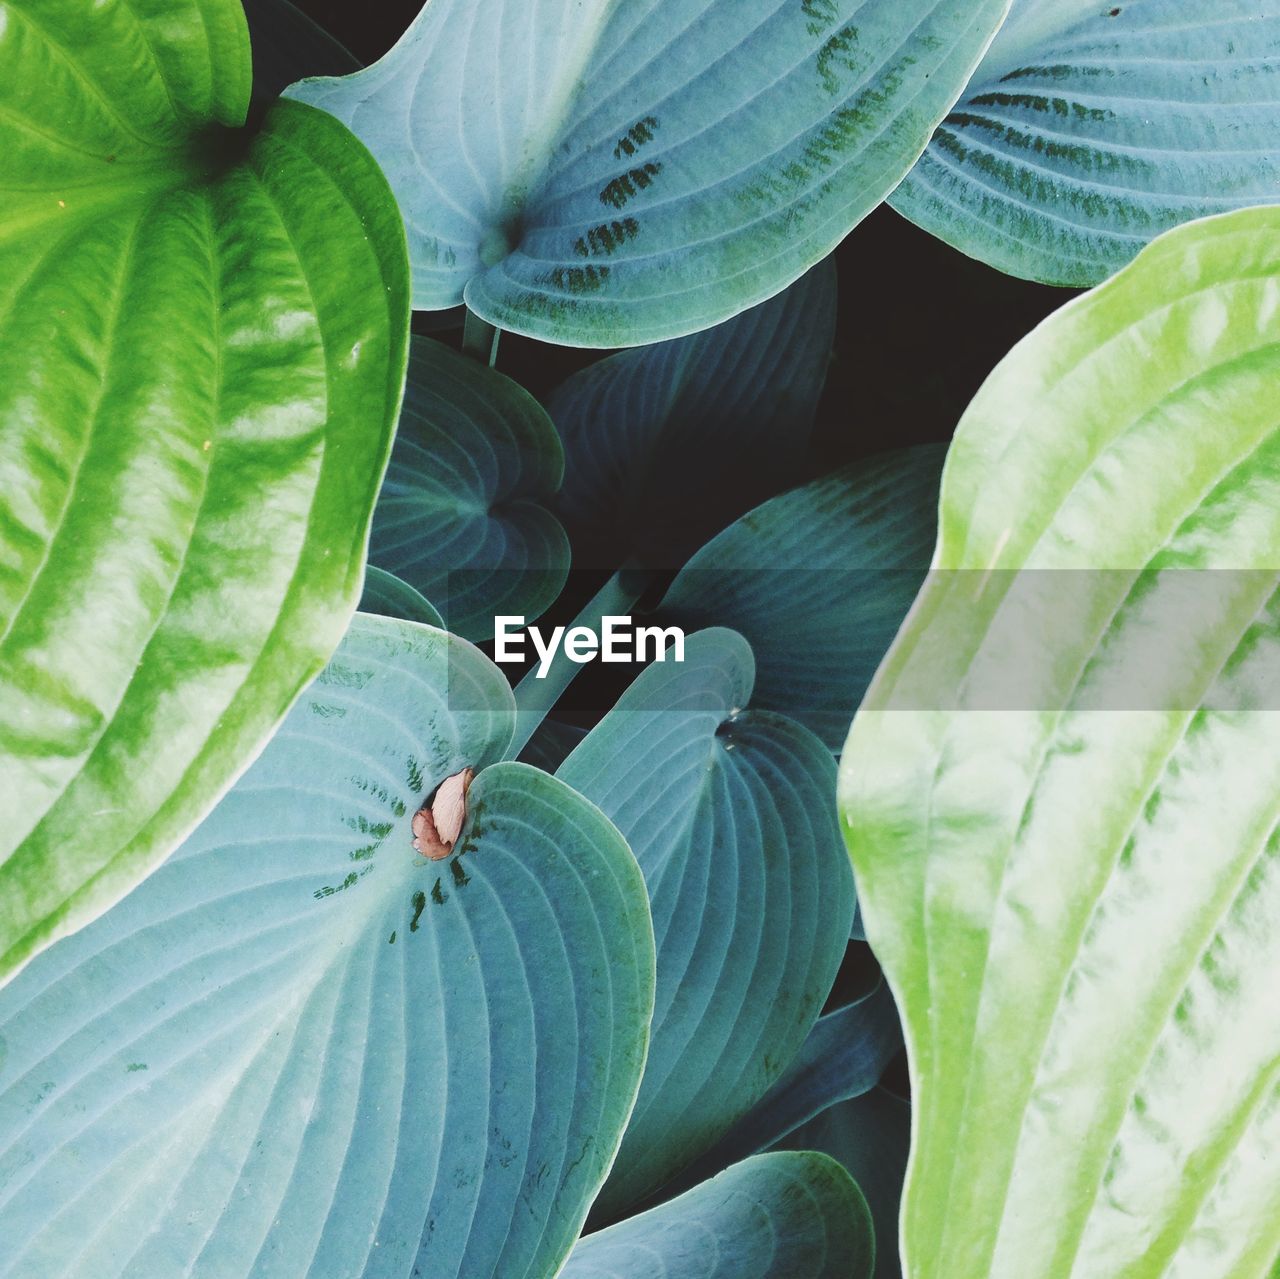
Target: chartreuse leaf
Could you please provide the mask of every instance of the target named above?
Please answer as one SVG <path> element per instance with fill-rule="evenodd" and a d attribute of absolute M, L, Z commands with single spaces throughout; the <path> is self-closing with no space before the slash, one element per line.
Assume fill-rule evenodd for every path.
<path fill-rule="evenodd" d="M 498 669 L 463 641 L 411 623 L 358 616 L 338 653 L 257 761 L 171 860 L 111 911 L 31 964 L 0 996 L 0 1031 L 10 1046 L 0 1079 L 0 1275 L 207 1276 L 552 1275 L 569 1251 L 612 1157 L 639 1084 L 653 994 L 653 947 L 642 878 L 621 837 L 592 805 L 543 772 L 499 760 L 512 731 L 512 697 Z M 477 769 L 457 855 L 431 864 L 410 849 L 412 813 L 440 781 L 468 765 Z"/>
<path fill-rule="evenodd" d="M 438 612 L 418 591 L 390 573 L 368 565 L 360 606 L 362 611 L 443 628 L 443 622 Z"/>
<path fill-rule="evenodd" d="M 901 1193 L 909 1152 L 911 1117 L 909 1104 L 880 1086 L 859 1096 L 835 1103 L 787 1135 L 774 1148 L 782 1150 L 818 1150 L 842 1162 L 865 1196 L 874 1224 L 876 1247 L 874 1276 L 878 1279 L 898 1279 L 902 1272 L 898 1252 L 898 1221 Z"/>
<path fill-rule="evenodd" d="M 836 312 L 835 263 L 828 258 L 778 296 L 702 333 L 619 353 L 586 367 L 559 387 L 547 406 L 566 448 L 565 479 L 555 504 L 572 532 L 578 561 L 613 566 L 631 559 L 655 567 L 679 567 L 698 546 L 747 509 L 798 480 L 831 354 Z"/>
<path fill-rule="evenodd" d="M 712 629 L 688 637 L 683 664 L 651 664 L 561 767 L 557 775 L 602 808 L 628 839 L 648 885 L 658 949 L 658 983 L 650 1053 L 639 1100 L 598 1209 L 606 1217 L 637 1201 L 702 1152 L 761 1097 L 787 1066 L 819 1014 L 845 950 L 854 906 L 852 879 L 832 803 L 836 775 L 830 753 L 810 732 L 777 714 L 745 710 L 754 676 L 750 649 L 737 633 Z"/>
<path fill-rule="evenodd" d="M 304 81 L 289 92 L 346 120 L 374 152 L 393 184 L 410 228 L 415 307 L 436 309 L 462 302 L 493 325 L 584 347 L 630 345 L 675 337 L 711 326 L 775 294 L 824 256 L 901 180 L 959 94 L 1008 7 L 1005 0 L 661 0 L 637 6 L 602 0 L 431 0 L 395 48 L 371 68 L 339 79 Z"/>
<path fill-rule="evenodd" d="M 715 622 L 739 630 L 752 645 L 758 671 L 752 706 L 788 713 L 820 736 L 833 751 L 839 749 L 857 705 L 923 580 L 936 532 L 937 491 L 943 456 L 941 446 L 927 445 L 885 454 L 851 466 L 768 501 L 734 523 L 700 549 L 673 582 L 661 606 L 661 618 L 690 628 Z"/>
<path fill-rule="evenodd" d="M 1123 265 L 1157 234 L 1193 218 L 1280 199 L 1275 142 L 1280 116 L 1273 84 L 1280 71 L 1280 5 L 1274 0 L 1221 0 L 1208 11 L 1196 0 L 1015 0 L 1011 14 L 961 98 L 938 129 L 924 155 L 889 201 L 898 211 L 958 249 L 1013 274 L 1054 284 L 1094 285 Z"/>
<path fill-rule="evenodd" d="M 292 102 L 273 107 L 255 137 L 234 134 L 249 101 L 249 52 L 239 0 L 169 0 L 163 3 L 14 0 L 0 14 L 0 473 L 0 981 L 51 940 L 89 920 L 161 861 L 233 780 L 338 642 L 359 592 L 368 523 L 390 443 L 405 359 L 409 278 L 396 204 L 370 155 L 332 118 Z"/>
<path fill-rule="evenodd" d="M 554 601 L 566 581 L 570 558 L 567 538 L 559 522 L 544 506 L 559 486 L 565 465 L 560 440 L 544 409 L 517 382 L 427 337 L 412 338 L 406 394 L 389 468 L 375 511 L 370 552 L 372 563 L 405 579 L 441 610 L 451 631 L 472 639 L 492 639 L 494 614 L 521 614 L 532 620 Z"/>
<path fill-rule="evenodd" d="M 808 1152 L 767 1154 L 745 1161 L 672 1201 L 582 1239 L 562 1273 L 563 1279 L 796 1279 L 870 1279 L 875 1245 L 867 1206 L 856 1185 L 840 1165 L 823 1154 Z"/>
<path fill-rule="evenodd" d="M 1060 311 L 1014 350 L 983 387 L 959 426 L 943 480 L 940 537 L 932 574 L 856 718 L 841 765 L 841 801 L 868 934 L 904 1012 L 918 1111 L 903 1234 L 912 1278 L 1132 1275 L 1240 1279 L 1271 1274 L 1280 1246 L 1280 1185 L 1268 1160 L 1280 1138 L 1280 1029 L 1273 978 L 1280 960 L 1280 749 L 1275 701 L 1280 640 L 1280 428 L 1273 391 L 1280 373 L 1280 209 L 1235 212 L 1168 232 L 1109 283 Z"/>

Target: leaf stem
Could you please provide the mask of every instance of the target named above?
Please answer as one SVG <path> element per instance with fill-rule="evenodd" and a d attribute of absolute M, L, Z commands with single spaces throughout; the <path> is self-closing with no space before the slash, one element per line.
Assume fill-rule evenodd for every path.
<path fill-rule="evenodd" d="M 492 368 L 496 363 L 499 339 L 501 331 L 498 327 L 489 323 L 467 309 L 465 313 L 462 343 L 462 352 Z"/>
<path fill-rule="evenodd" d="M 516 758 L 580 670 L 583 664 L 570 660 L 561 646 L 554 654 L 544 676 L 539 679 L 536 667 L 526 673 L 515 688 L 516 720 L 514 736 L 505 756 L 509 760 Z M 585 606 L 566 630 L 566 634 L 576 626 L 587 626 L 598 633 L 604 616 L 627 615 L 652 581 L 652 574 L 642 569 L 623 567 L 614 574 Z"/>

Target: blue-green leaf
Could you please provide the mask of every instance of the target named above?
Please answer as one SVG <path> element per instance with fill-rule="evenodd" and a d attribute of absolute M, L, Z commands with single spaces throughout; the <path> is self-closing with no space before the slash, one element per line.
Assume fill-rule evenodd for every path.
<path fill-rule="evenodd" d="M 411 340 L 407 389 L 389 469 L 374 512 L 370 562 L 406 580 L 438 608 L 453 632 L 472 639 L 492 639 L 495 614 L 521 614 L 531 621 L 558 596 L 569 570 L 568 540 L 558 521 L 543 505 L 560 485 L 565 461 L 557 432 L 542 407 L 513 380 L 427 337 Z"/>
<path fill-rule="evenodd" d="M 639 1100 L 599 1208 L 607 1215 L 638 1201 L 712 1144 L 767 1091 L 799 1050 L 830 989 L 847 943 L 854 902 L 851 871 L 839 838 L 834 805 L 834 765 L 829 751 L 807 730 L 778 714 L 744 710 L 752 694 L 753 665 L 746 641 L 729 630 L 708 630 L 689 637 L 682 664 L 651 664 L 562 766 L 557 775 L 601 807 L 629 840 L 649 887 L 658 951 L 658 983 L 651 1049 Z"/>
<path fill-rule="evenodd" d="M 925 154 L 890 200 L 898 211 L 950 244 L 1009 273 L 1051 283 L 1078 286 L 1096 284 L 1130 260 L 1148 240 L 1180 223 L 1212 213 L 1280 200 L 1280 168 L 1277 163 L 1280 106 L 1273 84 L 1280 72 L 1280 5 L 1274 0 L 1217 0 L 1209 9 L 1199 0 L 1018 0 L 964 94 L 935 134 Z"/>
<path fill-rule="evenodd" d="M 689 628 L 714 624 L 733 627 L 749 639 L 759 671 L 751 705 L 789 714 L 819 735 L 832 750 L 838 750 L 864 691 L 907 612 L 927 569 L 936 533 L 937 494 L 943 456 L 941 446 L 927 445 L 882 455 L 854 465 L 769 501 L 736 522 L 697 552 L 670 587 L 661 607 L 662 618 Z"/>
<path fill-rule="evenodd" d="M 581 1240 L 562 1273 L 562 1279 L 799 1279 L 870 1279 L 874 1246 L 871 1219 L 863 1196 L 840 1164 L 818 1153 L 772 1153 L 743 1162 L 676 1199 Z"/>
<path fill-rule="evenodd" d="M 798 481 L 831 353 L 836 313 L 835 263 L 828 258 L 775 298 L 699 334 L 620 353 L 595 363 L 563 383 L 547 406 L 564 443 L 567 467 L 556 505 L 574 537 L 578 563 L 615 566 L 631 557 L 647 565 L 679 567 L 697 547 L 752 506 Z"/>
<path fill-rule="evenodd" d="M 714 1146 L 679 1176 L 676 1186 L 692 1185 L 740 1160 L 770 1148 L 832 1106 L 864 1094 L 878 1084 L 887 1066 L 902 1049 L 903 1039 L 898 1014 L 887 986 L 882 982 L 867 995 L 818 1019 L 797 1056 L 765 1096 Z M 804 1149 L 804 1144 L 791 1144 L 791 1149 Z"/>
<path fill-rule="evenodd" d="M 368 566 L 359 607 L 361 611 L 443 628 L 443 622 L 437 610 L 416 590 L 394 575 L 374 566 Z"/>
<path fill-rule="evenodd" d="M 0 1071 L 0 1276 L 199 1276 L 456 1276 L 554 1274 L 570 1248 L 613 1155 L 640 1079 L 652 998 L 653 952 L 643 881 L 622 839 L 597 810 L 556 780 L 525 765 L 498 762 L 512 731 L 512 698 L 500 672 L 471 646 L 432 628 L 358 615 L 342 647 L 257 762 L 167 865 L 93 925 L 39 957 L 0 996 L 0 1032 L 10 1047 Z M 457 854 L 430 864 L 410 849 L 412 812 L 440 780 L 468 765 L 478 769 Z"/>
<path fill-rule="evenodd" d="M 379 158 L 407 215 L 418 308 L 445 308 L 462 300 L 493 324 L 546 339 L 588 346 L 628 345 L 674 337 L 711 326 L 776 293 L 828 253 L 901 180 L 959 94 L 1007 9 L 1007 0 L 659 0 L 640 6 L 597 0 L 430 0 L 398 46 L 369 69 L 340 79 L 305 81 L 289 91 L 345 120 Z"/>
<path fill-rule="evenodd" d="M 898 1279 L 902 1272 L 898 1243 L 898 1223 L 900 1202 L 910 1146 L 911 1105 L 880 1086 L 858 1096 L 829 1107 L 777 1143 L 776 1150 L 819 1150 L 840 1161 L 855 1180 L 867 1201 L 874 1224 L 876 1244 L 875 1279 Z"/>

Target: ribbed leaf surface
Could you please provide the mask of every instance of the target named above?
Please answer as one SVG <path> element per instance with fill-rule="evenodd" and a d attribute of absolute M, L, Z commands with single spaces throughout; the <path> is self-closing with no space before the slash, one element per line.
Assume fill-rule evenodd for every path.
<path fill-rule="evenodd" d="M 37 950 L 115 901 L 179 842 L 243 768 L 338 642 L 358 596 L 368 525 L 399 400 L 407 329 L 408 283 L 402 227 L 387 185 L 366 151 L 330 117 L 292 102 L 274 107 L 254 137 L 229 132 L 245 119 L 250 58 L 242 13 L 236 0 L 138 0 L 134 4 L 15 0 L 0 11 L 0 563 L 0 982 Z"/>
<path fill-rule="evenodd" d="M 912 1279 L 1127 1275 L 1235 1279 L 1271 1275 L 1280 1249 L 1280 1184 L 1273 1167 L 1280 1131 L 1280 1025 L 1273 978 L 1280 961 L 1280 678 L 1280 424 L 1273 390 L 1280 375 L 1280 210 L 1260 208 L 1194 224 L 1164 235 L 1114 280 L 1058 313 L 1016 348 L 989 379 L 961 422 L 944 477 L 936 568 L 867 697 L 841 761 L 842 803 L 869 939 L 891 980 L 906 1022 L 918 1114 L 904 1230 Z"/>

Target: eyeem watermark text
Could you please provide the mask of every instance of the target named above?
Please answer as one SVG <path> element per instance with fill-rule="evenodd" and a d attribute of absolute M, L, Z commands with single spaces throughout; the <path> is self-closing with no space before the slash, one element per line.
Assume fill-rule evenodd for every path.
<path fill-rule="evenodd" d="M 665 661 L 669 651 L 674 662 L 684 662 L 685 633 L 680 627 L 636 626 L 630 616 L 608 615 L 601 618 L 599 633 L 588 626 L 555 626 L 547 636 L 538 626 L 526 626 L 523 615 L 496 615 L 494 628 L 495 660 L 499 663 L 523 663 L 526 657 L 525 640 L 527 636 L 538 659 L 536 678 L 545 678 L 558 650 L 575 663 L 584 664 L 597 659 L 606 663 L 642 663 L 650 660 Z"/>

